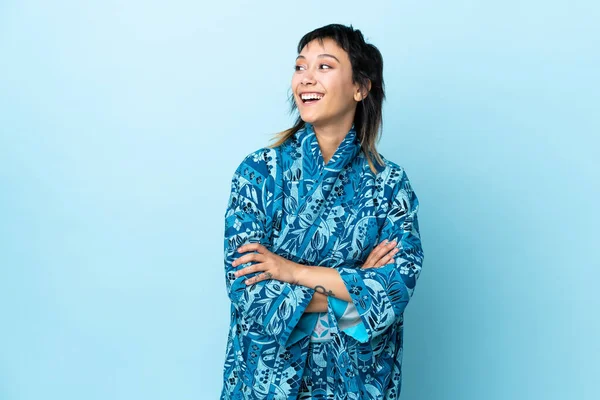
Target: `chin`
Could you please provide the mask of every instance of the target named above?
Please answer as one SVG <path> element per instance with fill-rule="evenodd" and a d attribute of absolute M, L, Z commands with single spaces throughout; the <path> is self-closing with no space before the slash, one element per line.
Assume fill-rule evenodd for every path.
<path fill-rule="evenodd" d="M 303 121 L 314 125 L 319 119 L 318 116 L 317 116 L 310 114 L 304 113 L 300 113 L 300 116 Z"/>
<path fill-rule="evenodd" d="M 314 124 L 314 119 L 310 117 L 306 117 L 301 115 L 301 119 L 305 122 L 312 124 Z"/>

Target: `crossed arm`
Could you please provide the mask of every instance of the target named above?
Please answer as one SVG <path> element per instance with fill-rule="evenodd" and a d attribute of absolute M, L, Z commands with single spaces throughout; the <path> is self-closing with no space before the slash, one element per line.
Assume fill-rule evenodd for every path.
<path fill-rule="evenodd" d="M 242 246 L 238 249 L 239 253 L 255 250 L 259 252 L 246 254 L 234 261 L 231 265 L 235 266 L 253 261 L 258 263 L 235 272 L 235 278 L 259 271 L 264 271 L 246 280 L 246 286 L 266 279 L 278 279 L 282 281 L 315 289 L 314 295 L 304 313 L 327 312 L 327 295 L 352 303 L 352 298 L 342 278 L 337 270 L 331 268 L 318 266 L 307 266 L 292 262 L 271 252 L 262 245 L 255 243 Z M 382 266 L 391 262 L 398 249 L 395 241 L 389 242 L 383 241 L 374 248 L 365 262 L 363 268 L 370 268 Z"/>
<path fill-rule="evenodd" d="M 389 243 L 391 249 L 379 244 L 368 257 L 373 256 L 377 247 L 384 254 L 395 250 L 399 252 L 394 256 L 388 255 L 376 264 L 377 257 L 367 260 L 361 268 L 343 265 L 333 268 L 304 266 L 293 262 L 267 250 L 271 245 L 267 229 L 272 222 L 268 217 L 273 214 L 273 201 L 269 201 L 273 183 L 265 165 L 266 153 L 248 157 L 237 169 L 232 180 L 232 189 L 225 217 L 224 257 L 227 293 L 237 313 L 256 324 L 261 326 L 265 333 L 272 335 L 282 346 L 292 342 L 301 336 L 292 334 L 305 313 L 322 312 L 337 305 L 343 307 L 342 302 L 354 306 L 363 323 L 354 328 L 344 330 L 347 334 L 364 343 L 383 333 L 400 318 L 413 293 L 423 260 L 423 255 L 417 218 L 418 200 L 411 187 L 405 172 L 400 170 L 400 179 L 393 187 L 385 219 L 377 234 L 378 238 L 388 238 L 398 243 L 398 251 L 394 242 Z"/>

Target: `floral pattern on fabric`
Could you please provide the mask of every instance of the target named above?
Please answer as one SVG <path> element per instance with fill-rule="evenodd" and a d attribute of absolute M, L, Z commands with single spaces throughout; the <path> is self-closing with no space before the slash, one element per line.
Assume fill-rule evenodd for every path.
<path fill-rule="evenodd" d="M 259 149 L 245 157 L 233 175 L 229 200 L 225 214 L 224 260 L 227 292 L 231 302 L 231 320 L 226 349 L 221 399 L 294 399 L 298 398 L 369 399 L 395 399 L 400 395 L 403 339 L 403 312 L 413 294 L 424 261 L 417 215 L 419 203 L 403 168 L 384 158 L 385 166 L 378 166 L 377 175 L 372 172 L 362 151 L 353 125 L 330 160 L 325 165 L 312 125 L 307 123 L 280 147 Z M 271 251 L 296 263 L 333 268 L 338 271 L 352 298 L 352 303 L 328 296 L 328 313 L 304 313 L 314 293 L 314 289 L 273 279 L 260 281 L 248 286 L 243 282 L 257 273 L 236 278 L 233 273 L 254 263 L 232 267 L 231 262 L 242 255 L 235 249 L 248 242 L 259 242 Z M 392 263 L 376 268 L 361 268 L 372 249 L 384 239 L 397 241 L 398 252 Z M 327 340 L 320 342 L 311 339 L 318 325 L 327 328 Z"/>

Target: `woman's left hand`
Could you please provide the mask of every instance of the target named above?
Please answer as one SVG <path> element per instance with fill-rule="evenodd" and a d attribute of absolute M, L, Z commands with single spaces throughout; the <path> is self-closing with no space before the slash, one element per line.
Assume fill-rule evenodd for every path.
<path fill-rule="evenodd" d="M 235 272 L 235 276 L 238 277 L 263 270 L 263 272 L 245 281 L 246 286 L 266 279 L 275 279 L 294 284 L 297 282 L 296 276 L 299 269 L 300 265 L 284 258 L 270 251 L 264 246 L 258 243 L 250 243 L 242 246 L 236 250 L 240 253 L 251 251 L 258 251 L 258 253 L 254 253 L 243 255 L 232 262 L 233 267 L 253 261 L 258 263 L 242 269 Z"/>

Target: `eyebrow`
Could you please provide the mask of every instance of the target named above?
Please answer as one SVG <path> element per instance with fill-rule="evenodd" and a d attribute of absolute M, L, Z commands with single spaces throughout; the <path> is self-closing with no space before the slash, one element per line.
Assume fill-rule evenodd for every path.
<path fill-rule="evenodd" d="M 338 58 L 333 55 L 329 54 L 321 54 L 316 57 L 319 58 L 330 57 L 336 60 L 337 62 L 341 64 L 341 63 Z M 300 58 L 305 58 L 303 59 L 307 58 L 301 55 L 298 55 L 296 59 L 297 61 Z"/>

